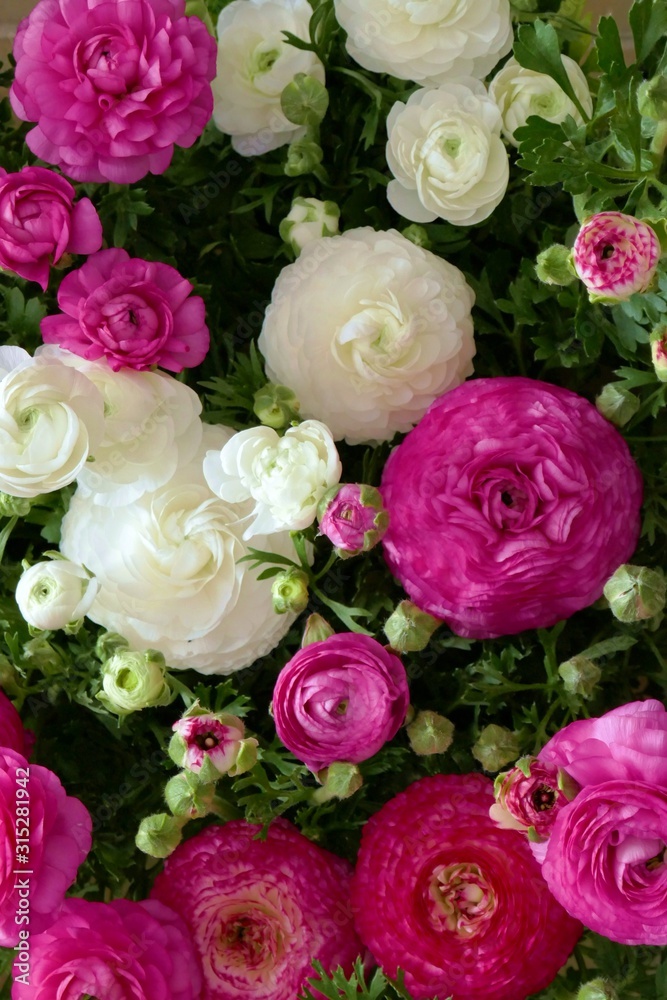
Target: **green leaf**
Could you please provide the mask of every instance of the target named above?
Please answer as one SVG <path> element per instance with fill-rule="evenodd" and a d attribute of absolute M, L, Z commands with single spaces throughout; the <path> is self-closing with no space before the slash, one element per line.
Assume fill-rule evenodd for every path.
<path fill-rule="evenodd" d="M 598 37 L 596 41 L 597 58 L 601 70 L 608 75 L 610 83 L 614 84 L 623 79 L 627 71 L 621 38 L 616 20 L 610 16 L 600 18 L 598 26 Z"/>
<path fill-rule="evenodd" d="M 589 117 L 578 98 L 571 84 L 561 57 L 558 35 L 553 27 L 540 20 L 536 20 L 532 25 L 522 25 L 518 30 L 514 48 L 514 56 L 523 67 L 551 76 L 572 101 L 584 120 L 588 121 Z"/>
<path fill-rule="evenodd" d="M 637 60 L 640 65 L 650 54 L 655 46 L 667 33 L 667 0 L 635 0 L 629 14 L 629 20 L 633 35 Z"/>
<path fill-rule="evenodd" d="M 602 657 L 606 657 L 618 652 L 627 650 L 636 644 L 638 640 L 630 635 L 620 635 L 597 643 L 582 651 L 579 655 L 594 660 Z"/>

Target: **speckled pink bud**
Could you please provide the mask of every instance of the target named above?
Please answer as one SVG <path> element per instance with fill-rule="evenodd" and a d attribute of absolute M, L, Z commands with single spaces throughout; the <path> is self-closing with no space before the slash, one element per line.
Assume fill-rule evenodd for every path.
<path fill-rule="evenodd" d="M 578 275 L 588 289 L 592 301 L 617 302 L 627 300 L 633 294 L 646 291 L 651 283 L 661 255 L 661 247 L 655 231 L 647 224 L 631 216 L 618 212 L 603 212 L 593 216 L 584 223 L 576 239 L 573 250 L 573 264 Z"/>

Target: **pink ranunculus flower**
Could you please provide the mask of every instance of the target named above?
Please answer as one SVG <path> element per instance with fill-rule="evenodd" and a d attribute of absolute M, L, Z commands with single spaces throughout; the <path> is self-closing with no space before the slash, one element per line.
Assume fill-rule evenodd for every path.
<path fill-rule="evenodd" d="M 62 282 L 58 292 L 58 303 L 63 313 L 42 319 L 41 330 L 45 343 L 53 343 L 87 360 L 105 358 L 114 372 L 124 367 L 142 371 L 157 365 L 175 372 L 200 364 L 206 355 L 210 339 L 205 320 L 205 306 L 202 297 L 190 295 L 194 287 L 170 265 L 131 257 L 123 249 L 107 249 L 92 255 L 82 267 L 68 274 Z"/>
<path fill-rule="evenodd" d="M 667 945 L 667 789 L 646 782 L 623 779 L 605 781 L 585 788 L 557 818 L 547 849 L 542 871 L 553 894 L 571 915 L 580 919 L 594 931 L 622 944 Z"/>
<path fill-rule="evenodd" d="M 652 281 L 661 255 L 660 243 L 656 233 L 650 225 L 631 216 L 618 212 L 611 211 L 596 214 L 585 221 L 576 238 L 573 250 L 573 264 L 578 275 L 588 290 L 591 301 L 616 302 L 627 300 L 635 293 L 647 291 Z"/>
<path fill-rule="evenodd" d="M 561 387 L 521 377 L 499 377 L 466 382 L 435 402 L 417 427 L 389 457 L 380 487 L 391 521 L 382 545 L 390 568 L 419 608 L 448 623 L 456 634 L 474 638 L 489 638 L 552 625 L 598 600 L 610 575 L 632 555 L 639 536 L 642 480 L 623 437 L 587 400 Z"/>
<path fill-rule="evenodd" d="M 71 899 L 66 901 L 59 918 L 44 932 L 30 937 L 26 951 L 28 971 L 21 974 L 20 953 L 14 964 L 14 981 L 11 1000 L 73 1000 L 86 996 L 109 1000 L 199 1000 L 202 978 L 198 960 L 187 928 L 177 913 L 155 900 L 135 902 L 120 898 L 108 903 Z"/>
<path fill-rule="evenodd" d="M 102 227 L 97 212 L 89 198 L 83 198 L 75 202 L 76 191 L 63 177 L 46 168 L 29 166 L 16 173 L 8 173 L 0 167 L 0 267 L 13 272 L 26 279 L 37 282 L 45 290 L 48 283 L 50 266 L 59 262 L 65 253 L 91 254 L 99 250 L 102 244 Z"/>
<path fill-rule="evenodd" d="M 552 764 L 545 763 L 535 758 L 524 758 L 515 768 L 498 776 L 494 783 L 495 802 L 490 809 L 490 818 L 503 828 L 530 832 L 533 839 L 544 840 L 548 838 L 558 815 L 577 793 L 578 786 L 567 773 Z"/>
<path fill-rule="evenodd" d="M 200 135 L 212 114 L 213 98 L 210 84 L 215 75 L 216 45 L 203 22 L 195 17 L 185 17 L 185 0 L 40 0 L 20 26 L 13 46 L 17 67 L 9 99 L 18 118 L 38 124 L 28 134 L 26 142 L 36 156 L 61 168 L 66 175 L 79 181 L 132 184 L 149 173 L 161 174 L 169 167 L 175 146 L 190 147 Z"/>
<path fill-rule="evenodd" d="M 175 722 L 172 727 L 174 734 L 169 746 L 169 754 L 180 767 L 199 775 L 205 781 L 216 780 L 222 774 L 238 774 L 239 757 L 245 749 L 246 757 L 255 758 L 258 741 L 253 738 L 245 738 L 245 727 L 243 721 L 234 715 L 223 713 L 212 713 L 196 708 Z"/>
<path fill-rule="evenodd" d="M 318 514 L 320 533 L 329 539 L 341 557 L 347 557 L 366 552 L 376 545 L 385 534 L 388 524 L 388 517 L 383 505 L 382 498 L 378 490 L 365 484 L 344 484 L 340 488 L 336 487 L 327 494 L 320 503 Z"/>
<path fill-rule="evenodd" d="M 306 646 L 297 652 L 279 674 L 273 693 L 272 708 L 277 734 L 286 747 L 311 770 L 318 771 L 337 761 L 358 763 L 371 757 L 389 740 L 395 736 L 405 719 L 409 703 L 409 692 L 405 668 L 397 656 L 371 637 L 354 633 L 340 633 Z"/>
<path fill-rule="evenodd" d="M 192 935 L 203 966 L 204 984 L 200 1000 L 293 1000 L 306 984 L 307 978 L 315 975 L 311 962 L 316 959 L 329 971 L 341 966 L 348 972 L 362 947 L 353 929 L 349 892 L 351 865 L 309 841 L 288 822 L 278 818 L 271 823 L 265 840 L 256 838 L 262 828 L 241 820 L 210 826 L 175 849 L 155 883 L 151 895 L 183 913 Z"/>
<path fill-rule="evenodd" d="M 357 931 L 387 975 L 395 978 L 399 968 L 404 970 L 406 986 L 415 1000 L 452 997 L 456 1000 L 519 1000 L 548 986 L 575 946 L 582 929 L 551 896 L 524 837 L 496 826 L 488 816 L 493 799 L 492 782 L 481 775 L 439 775 L 418 780 L 384 806 L 365 825 L 351 894 Z"/>
<path fill-rule="evenodd" d="M 13 704 L 4 692 L 0 689 L 0 747 L 8 748 L 23 756 L 29 756 L 34 742 L 34 737 L 32 733 L 24 729 L 20 716 Z"/>
<path fill-rule="evenodd" d="M 45 767 L 29 764 L 23 756 L 7 748 L 0 749 L 0 946 L 13 947 L 19 940 L 19 931 L 23 925 L 35 934 L 47 927 L 58 917 L 65 895 L 91 847 L 91 818 L 85 806 L 77 799 L 67 795 L 57 776 Z M 17 915 L 27 915 L 28 921 L 17 922 Z M 25 877 L 15 875 L 14 870 L 26 870 Z"/>

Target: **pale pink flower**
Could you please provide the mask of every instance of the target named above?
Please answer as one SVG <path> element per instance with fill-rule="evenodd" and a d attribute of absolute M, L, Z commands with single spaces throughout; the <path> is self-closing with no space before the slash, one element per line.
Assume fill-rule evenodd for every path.
<path fill-rule="evenodd" d="M 592 301 L 615 302 L 627 300 L 633 294 L 646 291 L 652 282 L 661 254 L 661 247 L 656 233 L 650 225 L 627 214 L 612 211 L 596 214 L 585 221 L 576 239 L 573 250 L 573 264 L 578 275 L 588 289 Z"/>

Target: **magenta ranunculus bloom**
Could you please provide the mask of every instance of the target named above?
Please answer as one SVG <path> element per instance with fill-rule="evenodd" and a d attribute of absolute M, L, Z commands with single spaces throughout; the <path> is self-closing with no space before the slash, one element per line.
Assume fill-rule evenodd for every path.
<path fill-rule="evenodd" d="M 317 958 L 328 971 L 343 966 L 348 972 L 362 947 L 353 929 L 349 892 L 351 865 L 312 843 L 287 821 L 278 818 L 271 823 L 266 839 L 256 839 L 261 828 L 241 820 L 208 827 L 175 849 L 155 883 L 151 895 L 182 913 L 191 931 L 203 967 L 204 983 L 200 1000 L 294 1000 L 314 971 L 311 963 Z"/>
<path fill-rule="evenodd" d="M 8 748 L 24 756 L 28 756 L 32 749 L 34 738 L 31 732 L 24 729 L 21 719 L 14 705 L 2 690 L 0 690 L 0 747 Z"/>
<path fill-rule="evenodd" d="M 92 203 L 87 197 L 75 202 L 76 191 L 63 177 L 46 168 L 28 166 L 15 173 L 8 173 L 0 167 L 0 267 L 41 285 L 43 291 L 47 287 L 51 265 L 58 262 L 66 253 L 91 254 L 99 250 L 102 244 L 102 225 Z"/>
<path fill-rule="evenodd" d="M 185 0 L 41 0 L 19 27 L 14 44 L 15 79 L 10 92 L 11 105 L 19 118 L 38 124 L 28 134 L 26 142 L 36 156 L 61 168 L 66 175 L 78 181 L 134 183 L 149 173 L 161 174 L 169 167 L 175 146 L 190 147 L 200 135 L 212 114 L 213 100 L 210 84 L 215 75 L 217 46 L 201 19 L 184 16 Z"/>
<path fill-rule="evenodd" d="M 91 818 L 85 806 L 77 799 L 67 795 L 57 776 L 45 767 L 29 764 L 23 756 L 7 748 L 0 749 L 0 946 L 13 947 L 18 941 L 21 927 L 27 927 L 32 934 L 45 929 L 58 917 L 66 892 L 74 881 L 80 864 L 85 860 L 91 845 Z M 16 914 L 26 913 L 30 922 L 17 923 Z M 18 868 L 29 872 L 22 881 L 14 873 Z M 21 862 L 21 857 L 28 857 L 28 862 Z"/>
<path fill-rule="evenodd" d="M 606 579 L 633 554 L 639 535 L 642 480 L 623 438 L 586 399 L 557 386 L 521 377 L 467 381 L 435 402 L 420 423 L 392 453 L 385 468 L 381 489 L 391 520 L 383 542 L 388 565 L 421 610 L 446 621 L 456 634 L 473 638 L 491 638 L 552 625 L 600 599 Z"/>
<path fill-rule="evenodd" d="M 337 761 L 358 763 L 376 754 L 386 742 L 394 737 L 405 719 L 409 703 L 409 692 L 406 671 L 400 659 L 373 638 L 355 633 L 339 633 L 300 649 L 280 672 L 273 693 L 272 710 L 278 736 L 288 749 L 315 772 Z"/>
<path fill-rule="evenodd" d="M 333 488 L 333 496 L 325 497 L 318 514 L 320 533 L 328 538 L 342 557 L 352 556 L 369 550 L 379 542 L 386 532 L 388 519 L 379 491 L 373 487 L 363 484 L 345 484 L 338 488 Z"/>
<path fill-rule="evenodd" d="M 615 302 L 627 300 L 633 294 L 646 291 L 652 282 L 661 254 L 660 242 L 656 233 L 650 225 L 632 216 L 617 212 L 611 211 L 596 214 L 585 221 L 575 241 L 573 252 L 573 262 L 576 272 L 587 288 L 592 301 Z"/>
<path fill-rule="evenodd" d="M 456 1000 L 519 1000 L 548 986 L 570 954 L 582 931 L 580 923 L 570 917 L 551 895 L 524 837 L 497 827 L 488 816 L 493 799 L 493 782 L 479 774 L 439 775 L 418 780 L 384 806 L 365 826 L 353 883 L 352 898 L 358 934 L 388 975 L 395 977 L 399 968 L 404 969 L 406 985 L 416 1000 L 452 997 Z"/>
<path fill-rule="evenodd" d="M 21 978 L 19 958 L 15 960 L 12 1000 L 52 1000 L 88 996 L 106 1000 L 199 1000 L 202 978 L 198 960 L 185 924 L 175 912 L 157 901 L 136 902 L 120 899 L 107 903 L 70 899 L 65 903 L 60 916 L 45 932 L 30 937 L 27 951 L 29 971 Z"/>
<path fill-rule="evenodd" d="M 109 249 L 96 253 L 80 268 L 68 274 L 63 280 L 58 292 L 58 303 L 63 313 L 42 319 L 41 330 L 45 343 L 53 343 L 90 361 L 105 358 L 114 372 L 124 367 L 146 371 L 156 365 L 176 372 L 201 364 L 208 350 L 210 338 L 205 319 L 205 306 L 202 297 L 190 295 L 194 287 L 170 265 L 131 257 L 123 249 Z"/>
<path fill-rule="evenodd" d="M 531 829 L 533 838 L 543 840 L 549 837 L 557 816 L 568 804 L 578 791 L 578 786 L 563 770 L 552 764 L 545 763 L 535 758 L 524 758 L 520 765 L 509 771 L 498 775 L 494 783 L 495 802 L 490 808 L 490 817 L 501 827 L 527 832 Z"/>
<path fill-rule="evenodd" d="M 667 838 L 667 790 L 647 781 L 609 780 L 584 789 L 557 818 L 547 849 L 542 871 L 553 894 L 572 915 L 584 921 L 589 928 L 615 941 L 626 944 L 667 945 L 667 865 L 665 857 Z"/>

